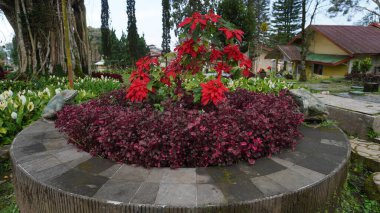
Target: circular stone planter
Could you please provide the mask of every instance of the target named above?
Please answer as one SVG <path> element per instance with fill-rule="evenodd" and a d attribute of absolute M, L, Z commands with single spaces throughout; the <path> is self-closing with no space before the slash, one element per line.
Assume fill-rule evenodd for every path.
<path fill-rule="evenodd" d="M 274 156 L 257 160 L 256 164 L 252 166 L 242 163 L 232 166 L 224 167 L 190 168 L 171 169 L 167 168 L 154 168 L 150 169 L 117 163 L 104 159 L 93 157 L 84 152 L 78 152 L 75 147 L 66 143 L 67 138 L 56 130 L 53 123 L 39 120 L 18 134 L 13 143 L 10 152 L 13 165 L 16 200 L 22 213 L 37 213 L 52 212 L 56 213 L 105 212 L 222 212 L 308 212 L 323 211 L 333 201 L 343 184 L 347 173 L 347 163 L 350 153 L 350 148 L 347 138 L 338 128 L 316 128 L 300 127 L 304 137 L 297 146 L 295 151 L 286 150 Z"/>

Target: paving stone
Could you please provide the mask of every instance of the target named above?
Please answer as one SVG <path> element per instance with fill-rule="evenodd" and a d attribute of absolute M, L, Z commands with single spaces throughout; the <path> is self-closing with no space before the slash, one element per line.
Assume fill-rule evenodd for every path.
<path fill-rule="evenodd" d="M 76 167 L 80 164 L 86 161 L 87 161 L 93 157 L 87 153 L 82 153 L 85 155 L 81 157 L 71 161 L 65 163 L 65 165 L 71 168 L 75 168 Z"/>
<path fill-rule="evenodd" d="M 112 201 L 116 201 L 125 203 L 129 203 L 139 188 L 141 184 L 141 182 L 129 182 L 125 180 L 109 180 L 99 189 L 93 197 L 98 198 L 104 199 Z"/>
<path fill-rule="evenodd" d="M 64 138 L 59 138 L 55 139 L 44 139 L 42 142 L 46 149 L 49 150 L 54 150 L 61 149 L 67 147 L 67 140 Z"/>
<path fill-rule="evenodd" d="M 112 176 L 112 179 L 122 180 L 126 180 L 132 182 L 144 182 L 148 176 L 150 172 L 150 170 L 148 170 L 142 167 L 135 167 L 127 165 L 123 165 L 120 169 L 118 169 L 116 173 Z"/>
<path fill-rule="evenodd" d="M 106 159 L 104 159 L 97 157 L 93 157 L 88 160 L 82 163 L 75 167 L 76 168 L 85 172 L 91 173 L 94 174 L 98 174 L 108 169 L 117 163 L 111 161 Z"/>
<path fill-rule="evenodd" d="M 156 199 L 159 188 L 160 183 L 147 182 L 143 182 L 140 186 L 138 190 L 131 201 L 131 203 L 142 204 L 154 204 L 154 203 Z"/>
<path fill-rule="evenodd" d="M 60 189 L 65 189 L 63 190 L 69 192 L 92 197 L 109 179 L 105 177 L 91 174 L 77 169 L 70 169 L 70 170 L 57 177 L 52 179 L 48 181 L 48 183 Z"/>
<path fill-rule="evenodd" d="M 336 162 L 329 160 L 326 159 L 321 156 L 310 156 L 308 157 L 296 164 L 303 167 L 314 171 L 319 173 L 327 175 L 328 174 L 334 170 L 340 162 Z M 317 152 L 316 155 L 318 154 Z"/>
<path fill-rule="evenodd" d="M 164 176 L 170 169 L 171 168 L 151 168 L 148 176 L 145 181 L 148 182 L 157 183 L 161 183 Z"/>
<path fill-rule="evenodd" d="M 53 154 L 53 156 L 54 156 L 63 163 L 69 162 L 74 160 L 79 159 L 85 156 L 86 154 L 84 152 L 80 152 L 76 149 L 73 146 L 73 149 L 66 150 Z"/>
<path fill-rule="evenodd" d="M 222 204 L 227 202 L 221 190 L 216 186 L 212 184 L 197 184 L 197 204 L 198 206 L 202 205 L 206 205 L 213 204 L 213 205 L 218 204 Z"/>
<path fill-rule="evenodd" d="M 275 182 L 279 184 L 283 187 L 291 191 L 293 191 L 309 185 L 313 183 L 314 183 L 314 181 L 292 170 L 288 169 L 271 174 L 267 175 L 267 177 L 271 179 Z"/>
<path fill-rule="evenodd" d="M 155 204 L 164 205 L 190 206 L 195 206 L 197 203 L 197 198 L 196 200 L 197 192 L 197 188 L 195 184 L 175 184 L 161 183 L 159 187 L 159 188 L 156 200 L 155 199 Z"/>
<path fill-rule="evenodd" d="M 344 141 L 329 140 L 327 139 L 321 139 L 321 143 L 324 144 L 336 146 L 340 147 L 344 147 L 346 142 Z"/>
<path fill-rule="evenodd" d="M 209 174 L 208 175 L 207 168 L 196 168 L 196 183 L 200 183 L 204 184 L 205 183 L 211 183 L 215 182 Z"/>
<path fill-rule="evenodd" d="M 259 176 L 261 177 L 252 178 L 251 180 L 254 185 L 265 195 L 267 195 L 271 196 L 272 195 L 276 195 L 284 193 L 289 192 L 289 190 L 277 183 L 271 179 L 265 176 Z"/>
<path fill-rule="evenodd" d="M 265 175 L 269 174 L 286 169 L 287 168 L 273 161 L 272 159 L 268 158 L 260 158 L 262 159 L 258 159 L 254 165 L 254 170 L 260 175 Z"/>
<path fill-rule="evenodd" d="M 166 172 L 163 176 L 162 179 L 162 183 L 196 183 L 196 169 L 194 168 L 179 168 L 177 169 L 171 169 Z"/>
<path fill-rule="evenodd" d="M 62 164 L 58 159 L 53 156 L 47 155 L 47 156 L 30 161 L 28 161 L 19 165 L 27 171 L 29 172 L 34 171 L 32 172 L 37 172 L 56 166 Z"/>
<path fill-rule="evenodd" d="M 379 151 L 380 149 L 380 145 L 368 145 L 367 148 L 372 150 L 376 150 Z"/>
<path fill-rule="evenodd" d="M 104 176 L 109 178 L 113 177 L 118 170 L 122 167 L 122 164 L 116 164 L 114 165 L 109 168 L 105 170 L 100 173 L 99 174 L 99 175 Z"/>
<path fill-rule="evenodd" d="M 56 177 L 61 175 L 66 172 L 70 170 L 71 168 L 64 164 L 59 164 L 57 165 L 43 170 L 37 171 L 30 171 L 30 174 L 36 179 L 37 179 L 42 182 L 46 182 Z"/>
<path fill-rule="evenodd" d="M 327 176 L 325 175 L 320 173 L 297 165 L 293 163 L 276 157 L 272 157 L 272 160 L 288 168 L 293 171 L 303 175 L 304 176 L 316 182 L 317 182 L 325 178 Z"/>

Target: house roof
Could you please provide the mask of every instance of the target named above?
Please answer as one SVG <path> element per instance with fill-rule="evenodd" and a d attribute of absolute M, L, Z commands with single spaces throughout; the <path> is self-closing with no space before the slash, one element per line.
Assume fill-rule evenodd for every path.
<path fill-rule="evenodd" d="M 301 56 L 300 51 L 297 46 L 293 45 L 278 45 L 278 49 L 280 50 L 282 54 L 292 61 L 299 61 L 301 60 Z"/>
<path fill-rule="evenodd" d="M 360 54 L 380 54 L 380 28 L 376 27 L 378 26 L 373 24 L 369 26 L 355 26 L 333 25 L 311 25 L 312 29 L 322 34 L 328 39 L 346 52 L 351 55 Z"/>

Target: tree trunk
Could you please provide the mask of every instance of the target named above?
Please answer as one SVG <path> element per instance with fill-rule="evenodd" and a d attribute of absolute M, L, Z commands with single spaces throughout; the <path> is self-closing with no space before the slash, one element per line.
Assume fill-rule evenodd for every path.
<path fill-rule="evenodd" d="M 0 3 L 0 9 L 4 14 L 11 25 L 16 35 L 18 41 L 19 67 L 19 73 L 27 78 L 31 77 L 26 73 L 32 73 L 36 74 L 43 73 L 48 73 L 53 74 L 58 71 L 65 71 L 67 67 L 66 55 L 64 44 L 64 33 L 61 0 L 2 0 Z M 83 0 L 70 0 L 68 6 L 68 19 L 72 25 L 70 27 L 70 38 L 74 38 L 69 43 L 72 55 L 76 56 L 77 60 L 73 60 L 73 67 L 77 67 L 85 73 L 89 73 L 89 46 L 87 34 L 86 12 Z"/>

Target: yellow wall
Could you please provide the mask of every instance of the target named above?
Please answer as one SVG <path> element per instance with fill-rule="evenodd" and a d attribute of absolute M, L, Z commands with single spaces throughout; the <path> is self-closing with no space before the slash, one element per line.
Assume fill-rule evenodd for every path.
<path fill-rule="evenodd" d="M 340 55 L 348 55 L 346 52 L 333 43 L 320 33 L 315 31 L 314 30 L 314 35 L 310 43 L 309 51 L 317 54 L 321 54 Z"/>
<path fill-rule="evenodd" d="M 348 73 L 348 66 L 346 65 L 339 65 L 337 66 L 324 66 L 323 69 L 323 75 L 326 76 L 343 76 Z"/>
<path fill-rule="evenodd" d="M 341 64 L 343 65 L 333 66 L 328 66 L 324 65 L 323 68 L 322 76 L 320 77 L 325 77 L 327 78 L 333 76 L 343 76 L 347 74 L 348 72 L 348 65 Z M 308 78 L 309 80 L 312 75 L 317 75 L 313 73 L 313 64 L 311 63 L 307 63 L 306 66 L 306 70 Z"/>

